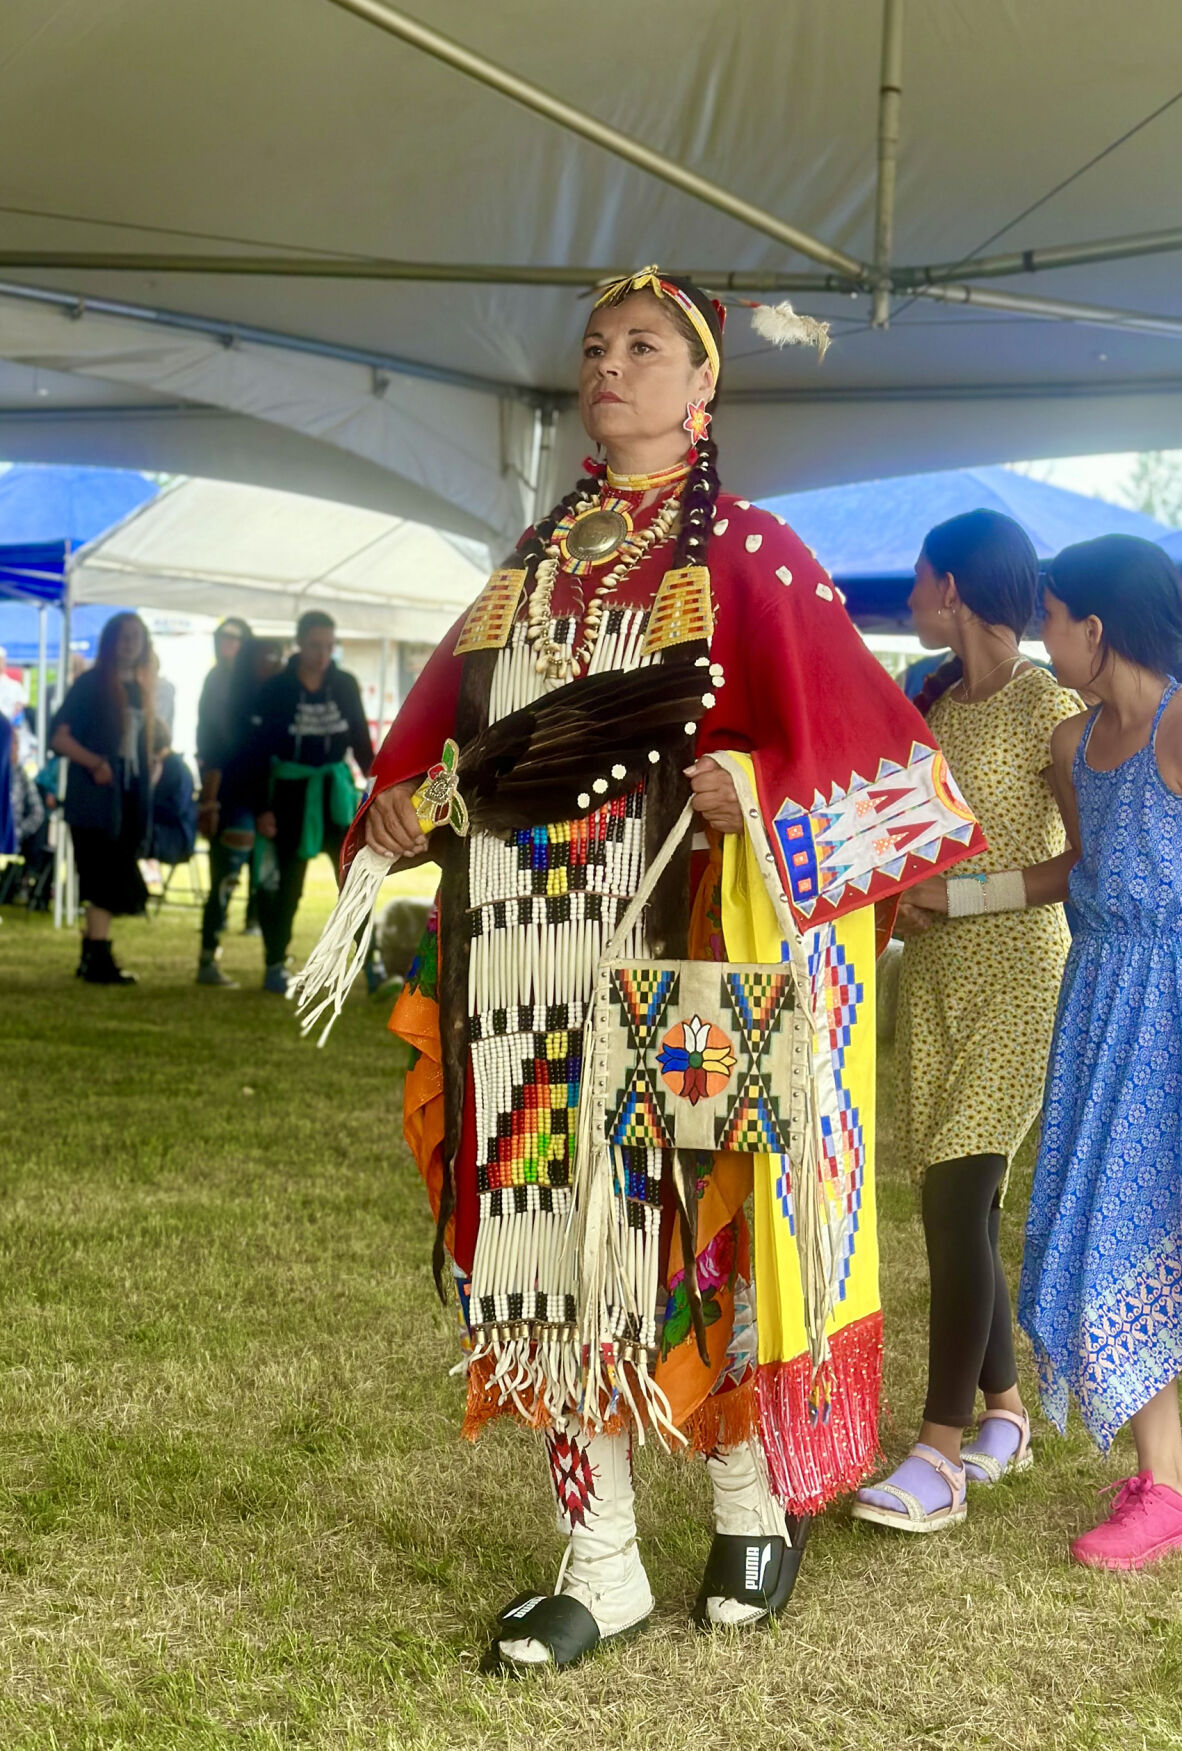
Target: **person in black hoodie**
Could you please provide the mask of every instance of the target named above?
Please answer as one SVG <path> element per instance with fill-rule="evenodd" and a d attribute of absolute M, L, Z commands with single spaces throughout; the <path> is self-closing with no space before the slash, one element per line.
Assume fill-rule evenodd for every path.
<path fill-rule="evenodd" d="M 210 891 L 203 911 L 197 984 L 232 989 L 238 984 L 219 966 L 221 934 L 225 927 L 229 904 L 243 868 L 251 873 L 249 906 L 257 897 L 252 875 L 255 832 L 253 781 L 255 764 L 251 746 L 255 710 L 262 688 L 282 667 L 285 647 L 279 639 L 249 635 L 242 640 L 232 665 L 229 690 L 218 734 L 207 739 L 198 825 L 209 841 Z"/>
<path fill-rule="evenodd" d="M 346 756 L 351 752 L 363 777 L 369 775 L 374 753 L 356 679 L 333 663 L 335 623 L 328 614 L 314 609 L 301 616 L 296 629 L 296 650 L 283 671 L 264 685 L 253 719 L 250 756 L 257 831 L 263 841 L 258 896 L 266 963 L 264 989 L 279 994 L 286 993 L 285 961 L 309 861 L 324 851 L 337 869 L 341 847 L 359 800 Z"/>
<path fill-rule="evenodd" d="M 63 813 L 71 831 L 81 896 L 87 905 L 78 976 L 93 984 L 134 984 L 136 976 L 122 970 L 113 959 L 110 937 L 111 917 L 143 914 L 148 894 L 137 864 L 145 850 L 151 827 L 152 726 L 152 647 L 145 623 L 135 613 L 119 613 L 104 624 L 95 665 L 74 681 L 52 720 L 50 746 L 68 762 Z"/>
<path fill-rule="evenodd" d="M 221 621 L 214 634 L 215 664 L 205 677 L 198 705 L 196 747 L 198 771 L 203 787 L 200 807 L 203 814 L 216 814 L 217 786 L 213 786 L 211 800 L 206 797 L 204 783 L 208 772 L 220 773 L 225 764 L 228 746 L 233 737 L 232 721 L 235 661 L 243 645 L 251 636 L 251 628 L 243 618 L 232 616 Z M 204 821 L 200 830 L 207 831 Z"/>

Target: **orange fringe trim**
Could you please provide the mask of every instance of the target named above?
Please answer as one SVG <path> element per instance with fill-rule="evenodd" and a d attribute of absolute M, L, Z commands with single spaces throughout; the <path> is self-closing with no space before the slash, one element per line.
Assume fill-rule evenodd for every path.
<path fill-rule="evenodd" d="M 785 1363 L 764 1363 L 736 1389 L 709 1395 L 681 1424 L 691 1452 L 707 1452 L 758 1437 L 763 1447 L 773 1492 L 789 1512 L 814 1514 L 864 1482 L 880 1457 L 878 1427 L 882 1366 L 882 1314 L 877 1312 L 835 1333 L 830 1340 L 830 1359 L 822 1377 L 823 1403 L 816 1410 L 810 1402 L 810 1364 L 806 1354 Z M 553 1418 L 532 1392 L 521 1395 L 522 1403 L 501 1399 L 493 1381 L 495 1362 L 488 1356 L 470 1363 L 467 1376 L 467 1405 L 461 1434 L 473 1442 L 488 1424 L 506 1415 L 539 1430 L 552 1426 Z M 604 1433 L 619 1434 L 630 1425 L 627 1410 L 606 1422 Z"/>
<path fill-rule="evenodd" d="M 532 1391 L 518 1393 L 525 1410 L 512 1398 L 501 1399 L 493 1380 L 495 1360 L 486 1356 L 470 1363 L 467 1373 L 467 1398 L 465 1414 L 461 1429 L 463 1438 L 474 1442 L 485 1427 L 499 1418 L 509 1415 L 528 1428 L 543 1429 L 552 1427 L 553 1417 Z M 631 1423 L 631 1414 L 626 1411 L 605 1420 L 602 1432 L 611 1435 L 622 1433 Z"/>
<path fill-rule="evenodd" d="M 691 1452 L 708 1454 L 721 1447 L 731 1447 L 744 1443 L 758 1434 L 759 1418 L 757 1379 L 754 1372 L 737 1386 L 722 1392 L 710 1393 L 682 1424 Z"/>

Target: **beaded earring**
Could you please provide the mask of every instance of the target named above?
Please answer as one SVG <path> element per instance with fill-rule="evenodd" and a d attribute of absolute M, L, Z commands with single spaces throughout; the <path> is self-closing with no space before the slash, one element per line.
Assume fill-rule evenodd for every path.
<path fill-rule="evenodd" d="M 682 427 L 689 433 L 691 444 L 696 448 L 706 437 L 713 417 L 708 411 L 704 400 L 687 402 L 687 415 Z"/>

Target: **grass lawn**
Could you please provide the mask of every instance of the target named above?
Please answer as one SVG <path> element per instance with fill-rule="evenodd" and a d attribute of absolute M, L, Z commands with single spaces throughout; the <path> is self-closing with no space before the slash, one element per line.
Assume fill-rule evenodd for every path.
<path fill-rule="evenodd" d="M 519 1588 L 550 1583 L 560 1554 L 537 1438 L 496 1428 L 473 1447 L 459 1441 L 454 1318 L 433 1300 L 429 1216 L 400 1136 L 401 1049 L 384 1029 L 386 1007 L 355 993 L 324 1052 L 301 1041 L 285 1004 L 260 992 L 261 945 L 231 935 L 225 965 L 248 981 L 235 993 L 195 988 L 195 918 L 179 911 L 119 929 L 116 951 L 143 979 L 132 991 L 93 989 L 74 982 L 75 938 L 11 910 L 0 927 L 3 1367 L 0 1383 L 0 1751 L 211 1751 L 216 1748 L 533 1747 L 680 1751 L 687 1746 L 893 1751 L 894 1747 L 1182 1747 L 1182 1562 L 1141 1577 L 1101 1577 L 1067 1565 L 1066 1538 L 1097 1517 L 1096 1489 L 1132 1468 L 1127 1443 L 1101 1461 L 1077 1429 L 1063 1442 L 1044 1432 L 1031 1478 L 972 1498 L 968 1525 L 936 1538 L 907 1540 L 854 1525 L 839 1507 L 816 1529 L 792 1607 L 774 1632 L 745 1642 L 694 1637 L 685 1621 L 708 1545 L 705 1468 L 647 1451 L 639 1459 L 638 1508 L 643 1547 L 659 1605 L 651 1634 L 577 1671 L 520 1684 L 475 1672 L 491 1610 Z M 912 1192 L 893 1170 L 886 1136 L 880 1165 L 891 1455 L 905 1447 L 918 1424 L 926 1321 L 922 1245 Z M 1007 1245 L 1015 1263 L 1030 1168 L 1025 1158 L 1012 1192 Z M 304 955 L 327 908 L 323 882 L 305 907 L 295 949 Z"/>

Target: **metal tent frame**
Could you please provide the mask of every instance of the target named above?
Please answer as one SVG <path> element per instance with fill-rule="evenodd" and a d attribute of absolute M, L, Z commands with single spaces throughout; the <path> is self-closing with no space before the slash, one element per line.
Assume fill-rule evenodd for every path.
<path fill-rule="evenodd" d="M 1182 339 L 1182 318 L 969 284 L 977 278 L 1001 279 L 1182 250 L 1182 228 L 933 263 L 897 265 L 892 261 L 903 84 L 906 0 L 883 0 L 877 139 L 877 189 L 873 261 L 860 260 L 591 116 L 383 0 L 326 0 L 332 4 L 776 242 L 826 268 L 825 273 L 738 271 L 715 267 L 684 270 L 719 291 L 839 293 L 870 301 L 872 327 L 890 327 L 892 299 L 924 299 L 947 305 Z M 0 249 L 0 270 L 61 269 L 320 279 L 590 287 L 622 271 L 619 265 L 559 267 L 304 256 Z M 207 333 L 231 328 L 235 335 L 487 391 L 542 403 L 568 400 L 566 392 L 532 390 L 401 358 L 382 358 L 292 334 L 280 335 L 102 299 L 78 299 L 21 285 L 4 285 L 7 294 L 144 317 Z M 1153 113 L 1159 114 L 1182 97 L 1182 91 Z"/>

